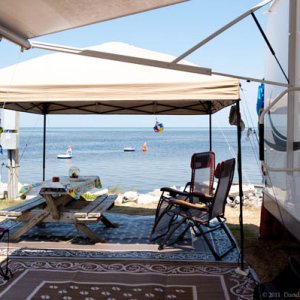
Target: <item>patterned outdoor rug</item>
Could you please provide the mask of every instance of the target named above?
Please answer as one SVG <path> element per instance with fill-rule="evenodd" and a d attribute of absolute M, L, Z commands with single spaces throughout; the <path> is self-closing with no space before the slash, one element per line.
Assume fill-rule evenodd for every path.
<path fill-rule="evenodd" d="M 232 264 L 198 263 L 187 262 L 183 263 L 172 262 L 108 261 L 95 260 L 55 259 L 48 260 L 37 258 L 20 258 L 11 259 L 10 268 L 14 276 L 7 281 L 0 279 L 0 299 L 10 300 L 23 299 L 62 299 L 66 300 L 79 299 L 86 300 L 111 299 L 185 299 L 252 299 L 255 282 L 251 275 L 246 276 L 238 275 L 235 271 L 236 265 Z"/>
<path fill-rule="evenodd" d="M 184 240 L 161 251 L 158 251 L 158 245 L 154 242 L 150 242 L 149 238 L 154 220 L 154 216 L 136 216 L 110 213 L 106 215 L 111 222 L 120 224 L 118 228 L 106 228 L 102 223 L 94 224 L 90 226 L 100 237 L 106 240 L 105 244 L 98 243 L 92 244 L 76 230 L 74 226 L 69 224 L 47 224 L 43 227 L 34 227 L 25 235 L 24 235 L 19 243 L 11 244 L 11 248 L 10 255 L 16 256 L 37 257 L 77 257 L 77 256 L 89 258 L 112 259 L 163 260 L 186 261 L 215 261 L 215 259 L 204 241 L 191 235 L 191 233 L 187 233 Z M 224 253 L 229 245 L 228 237 L 220 230 L 214 232 L 211 238 L 219 253 Z M 221 260 L 228 262 L 239 262 L 239 249 L 234 249 Z M 21 225 L 7 221 L 0 226 L 10 227 L 12 233 Z M 1 245 L 0 254 L 5 255 L 5 244 Z"/>

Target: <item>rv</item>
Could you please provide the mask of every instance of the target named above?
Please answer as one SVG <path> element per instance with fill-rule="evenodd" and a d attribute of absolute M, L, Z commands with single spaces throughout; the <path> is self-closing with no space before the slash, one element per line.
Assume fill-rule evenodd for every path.
<path fill-rule="evenodd" d="M 264 134 L 261 154 L 265 173 L 265 187 L 263 193 L 263 200 L 261 226 L 261 236 L 265 237 L 286 234 L 285 229 L 300 241 L 300 194 L 300 101 L 299 97 L 300 93 L 300 70 L 300 3 L 296 0 L 278 0 L 273 2 L 268 11 L 268 21 L 266 35 L 276 55 L 277 61 L 269 48 L 266 49 L 265 70 L 265 79 L 288 84 L 288 87 L 265 84 L 264 99 L 264 109 L 259 121 L 264 124 L 263 132 Z"/>

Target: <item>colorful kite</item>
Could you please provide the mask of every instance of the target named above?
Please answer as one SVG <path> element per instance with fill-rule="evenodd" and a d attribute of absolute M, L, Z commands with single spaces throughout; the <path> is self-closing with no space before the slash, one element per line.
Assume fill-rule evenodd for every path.
<path fill-rule="evenodd" d="M 162 133 L 164 129 L 164 128 L 163 124 L 157 121 L 156 122 L 154 128 L 153 126 L 154 131 L 158 133 Z"/>

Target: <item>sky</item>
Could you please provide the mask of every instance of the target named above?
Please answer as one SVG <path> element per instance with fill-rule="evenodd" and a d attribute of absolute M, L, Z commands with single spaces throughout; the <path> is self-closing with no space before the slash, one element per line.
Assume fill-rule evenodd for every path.
<path fill-rule="evenodd" d="M 212 0 L 208 1 L 200 0 L 192 0 L 187 2 L 121 18 L 45 36 L 33 40 L 38 41 L 82 48 L 93 46 L 108 42 L 122 42 L 150 50 L 178 56 L 229 22 L 260 2 L 251 0 Z M 264 59 L 266 48 L 265 44 L 251 16 L 249 16 L 186 58 L 197 65 L 210 68 L 214 71 L 256 78 L 264 78 Z M 153 127 L 155 120 L 155 116 L 118 116 L 92 115 L 86 116 L 69 115 L 65 116 L 47 116 L 47 127 L 58 127 L 83 126 L 90 127 Z M 3 39 L 0 43 L 0 68 L 4 67 L 42 55 L 50 53 L 44 50 L 32 49 L 21 52 L 19 47 Z M 258 83 L 242 81 L 241 104 L 242 116 L 247 126 L 252 127 L 257 125 L 256 104 Z M 159 121 L 163 123 L 165 127 L 203 127 L 208 126 L 208 118 L 204 116 L 158 116 Z M 24 113 L 20 113 L 20 127 L 40 127 L 43 123 L 42 116 Z M 225 109 L 214 115 L 212 123 L 216 126 L 229 126 L 228 121 L 229 110 Z M 255 13 L 263 28 L 266 28 L 267 6 Z"/>

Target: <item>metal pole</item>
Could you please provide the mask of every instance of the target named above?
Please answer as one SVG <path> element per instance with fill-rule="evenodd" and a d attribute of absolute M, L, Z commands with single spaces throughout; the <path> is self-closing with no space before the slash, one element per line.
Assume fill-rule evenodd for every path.
<path fill-rule="evenodd" d="M 237 164 L 239 183 L 240 213 L 239 221 L 240 225 L 240 237 L 241 257 L 241 270 L 244 270 L 244 239 L 243 218 L 243 200 L 242 179 L 242 166 L 241 145 L 241 128 L 240 123 L 241 119 L 240 112 L 240 106 L 239 101 L 236 101 L 237 121 L 237 146 L 238 144 Z"/>
<path fill-rule="evenodd" d="M 62 45 L 57 45 L 46 43 L 32 41 L 31 44 L 32 48 L 42 49 L 51 51 L 74 54 L 78 55 L 91 57 L 111 60 L 124 62 L 155 67 L 174 70 L 187 72 L 192 73 L 210 75 L 217 75 L 246 80 L 278 86 L 288 87 L 290 84 L 273 81 L 238 75 L 212 71 L 211 69 L 194 66 L 183 64 L 178 64 L 174 62 L 169 62 L 153 60 L 143 58 L 139 58 L 130 56 L 111 53 L 102 52 L 94 50 L 89 50 L 78 48 L 71 47 L 67 47 Z"/>
<path fill-rule="evenodd" d="M 212 151 L 212 117 L 210 113 L 209 115 L 209 143 L 210 151 Z"/>
<path fill-rule="evenodd" d="M 43 181 L 45 181 L 45 176 L 46 160 L 46 113 L 44 113 L 44 117 L 43 130 Z"/>
<path fill-rule="evenodd" d="M 198 49 L 204 45 L 208 42 L 216 37 L 220 34 L 228 29 L 248 16 L 252 13 L 266 5 L 272 1 L 270 0 L 266 0 L 261 2 L 230 22 L 209 36 L 197 44 L 193 47 L 182 54 L 172 62 L 177 63 Z"/>

